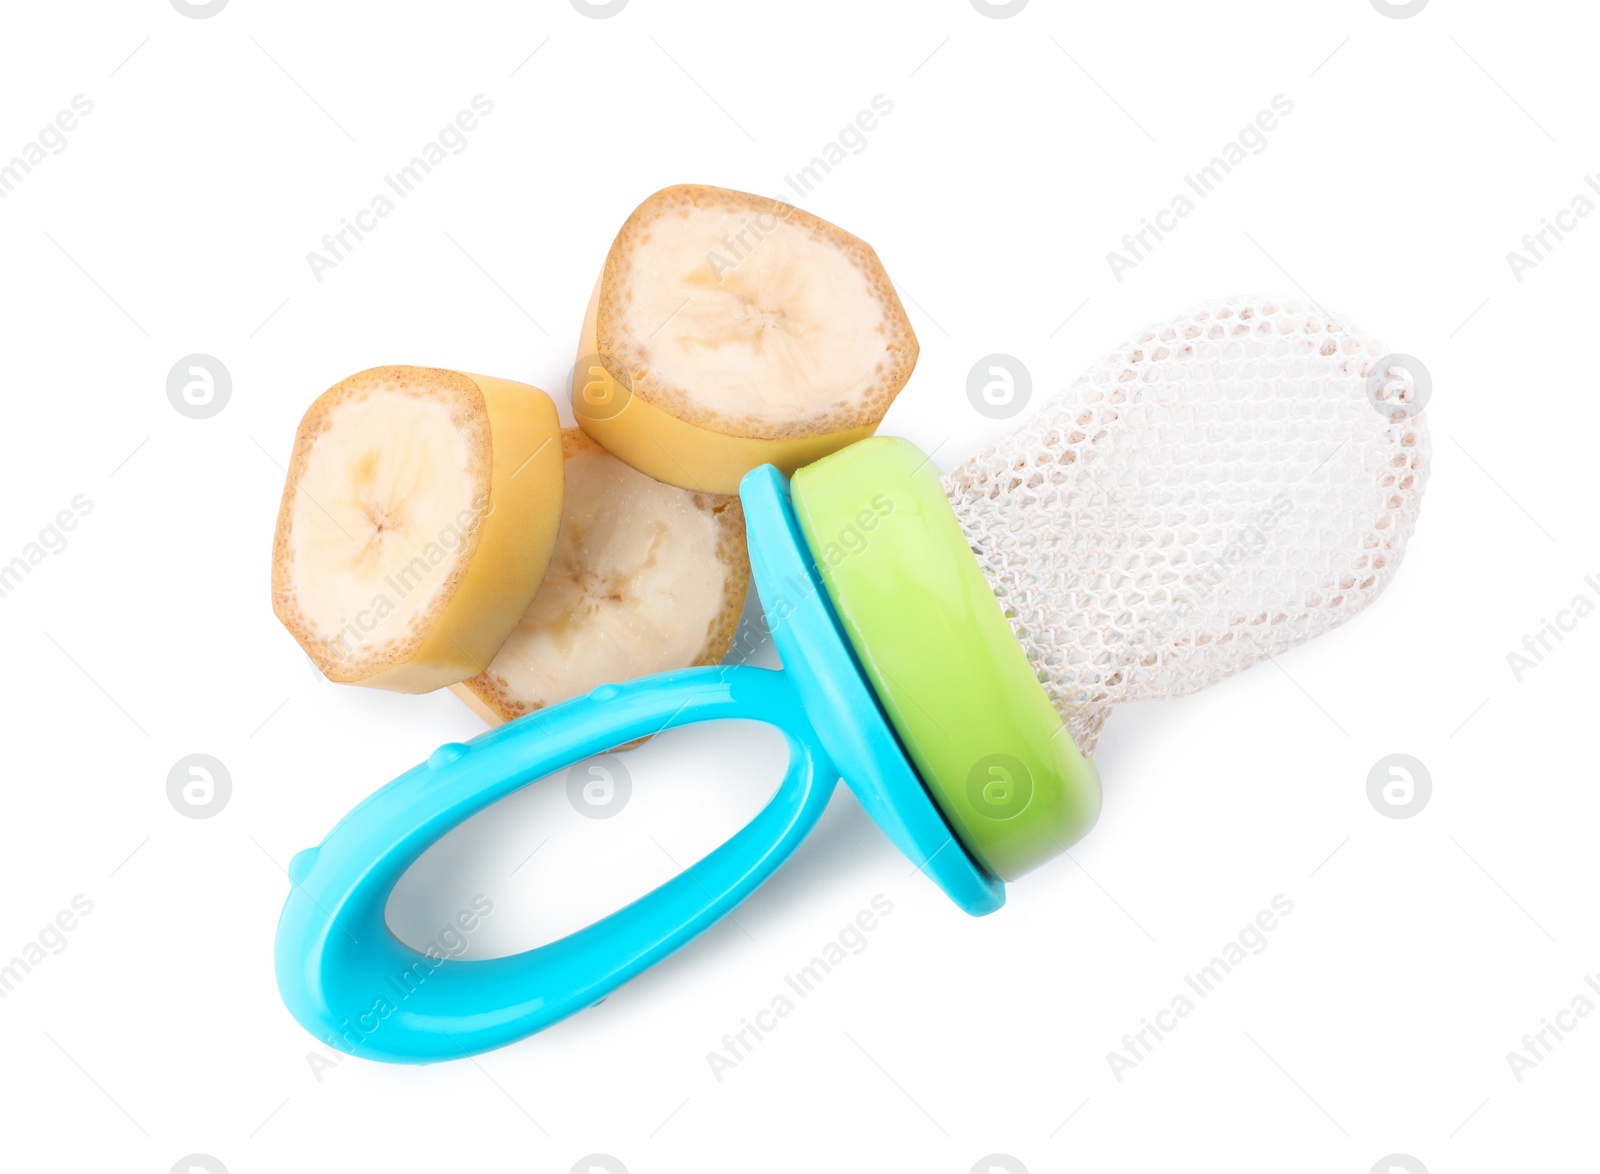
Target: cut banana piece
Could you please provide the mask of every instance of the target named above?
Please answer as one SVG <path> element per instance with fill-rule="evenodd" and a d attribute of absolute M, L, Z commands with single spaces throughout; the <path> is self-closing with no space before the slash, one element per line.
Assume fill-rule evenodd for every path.
<path fill-rule="evenodd" d="M 613 244 L 590 302 L 573 376 L 573 406 L 580 426 L 616 456 L 652 476 L 685 488 L 732 495 L 744 473 L 764 462 L 787 473 L 872 433 L 914 369 L 918 343 L 885 269 L 870 245 L 809 213 L 776 200 L 713 187 L 684 184 L 659 191 L 634 210 Z"/>
<path fill-rule="evenodd" d="M 454 687 L 454 691 L 493 725 L 584 693 L 596 687 L 652 673 L 719 662 L 732 641 L 750 583 L 742 511 L 737 497 L 700 494 L 658 482 L 605 452 L 578 429 L 564 429 L 565 495 L 556 548 L 543 582 L 522 618 L 483 674 Z"/>
<path fill-rule="evenodd" d="M 363 371 L 334 386 L 315 401 L 299 425 L 273 541 L 273 610 L 328 679 L 406 692 L 427 692 L 482 672 L 519 620 L 538 588 L 554 547 L 563 498 L 560 424 L 551 398 L 533 386 L 444 370 L 392 365 Z"/>

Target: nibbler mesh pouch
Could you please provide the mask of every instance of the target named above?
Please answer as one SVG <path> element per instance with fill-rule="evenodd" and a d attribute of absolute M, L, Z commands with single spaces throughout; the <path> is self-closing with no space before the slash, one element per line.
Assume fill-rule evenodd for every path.
<path fill-rule="evenodd" d="M 973 550 L 1031 662 L 1083 753 L 1092 752 L 1109 711 L 1123 701 L 1184 696 L 1338 626 L 1375 599 L 1394 575 L 1416 521 L 1431 454 L 1419 386 L 1408 371 L 1388 362 L 1383 346 L 1348 321 L 1297 299 L 1261 297 L 1214 301 L 1134 336 L 1013 433 L 951 472 L 943 483 Z"/>

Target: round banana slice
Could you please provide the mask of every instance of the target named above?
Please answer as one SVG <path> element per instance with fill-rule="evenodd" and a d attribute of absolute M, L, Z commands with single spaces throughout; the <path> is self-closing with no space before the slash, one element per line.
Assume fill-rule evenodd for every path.
<path fill-rule="evenodd" d="M 874 250 L 861 239 L 782 201 L 701 185 L 681 185 L 659 191 L 634 210 L 613 243 L 590 301 L 573 374 L 573 409 L 581 427 L 615 455 L 656 479 L 703 492 L 734 494 L 744 473 L 764 463 L 774 464 L 787 474 L 873 432 L 913 370 L 919 345 L 891 282 Z"/>
<path fill-rule="evenodd" d="M 315 401 L 299 425 L 277 522 L 272 571 L 273 610 L 328 679 L 405 692 L 427 692 L 482 672 L 519 620 L 537 590 L 555 543 L 563 496 L 560 427 L 554 404 L 545 392 L 527 385 L 439 369 L 395 366 L 366 370 L 334 386 Z"/>
<path fill-rule="evenodd" d="M 576 428 L 562 432 L 565 467 L 565 494 L 557 546 L 539 591 L 486 671 L 453 690 L 493 725 L 590 691 L 597 686 L 662 671 L 718 662 L 728 650 L 743 608 L 750 577 L 739 498 L 691 492 L 654 480 L 612 456 Z"/>

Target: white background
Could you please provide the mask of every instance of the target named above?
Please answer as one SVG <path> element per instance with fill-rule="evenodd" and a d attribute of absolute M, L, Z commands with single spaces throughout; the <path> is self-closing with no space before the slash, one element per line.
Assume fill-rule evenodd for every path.
<path fill-rule="evenodd" d="M 1600 572 L 1594 517 L 1596 217 L 1517 282 L 1505 257 L 1599 170 L 1590 7 L 1436 2 L 1411 19 L 1386 19 L 1367 0 L 1145 5 L 1033 2 L 1012 19 L 988 19 L 965 1 L 766 5 L 640 0 L 599 21 L 558 0 L 443 5 L 236 0 L 209 20 L 142 2 L 7 6 L 0 160 L 19 150 L 80 93 L 94 109 L 0 204 L 5 369 L 0 562 L 15 556 L 79 493 L 93 511 L 1 604 L 10 768 L 0 838 L 0 957 L 21 951 L 79 893 L 94 909 L 0 1004 L 7 1169 L 167 1171 L 185 1154 L 210 1154 L 231 1173 L 391 1168 L 561 1171 L 597 1152 L 630 1171 L 967 1170 L 997 1152 L 1019 1169 L 1365 1171 L 1395 1152 L 1434 1172 L 1577 1167 L 1593 1160 L 1600 1016 L 1586 1020 L 1519 1083 L 1505 1057 L 1600 972 L 1594 900 L 1594 673 L 1600 618 L 1589 618 L 1518 684 L 1505 656 Z M 296 420 L 316 393 L 361 367 L 400 362 L 464 368 L 563 387 L 591 281 L 631 207 L 660 186 L 692 180 L 772 194 L 879 93 L 894 112 L 801 204 L 872 241 L 900 287 L 923 347 L 918 369 L 884 424 L 952 464 L 1004 429 L 968 405 L 966 370 L 991 351 L 1018 355 L 1042 397 L 1141 325 L 1226 292 L 1299 291 L 1354 318 L 1431 369 L 1435 462 L 1419 529 L 1394 587 L 1369 612 L 1315 643 L 1189 700 L 1117 713 L 1098 748 L 1106 814 L 1081 846 L 1013 887 L 1003 912 L 973 921 L 913 872 L 842 787 L 812 841 L 730 921 L 594 1010 L 478 1061 L 400 1068 L 347 1059 L 332 1069 L 277 999 L 270 955 L 288 860 L 379 784 L 481 724 L 452 696 L 401 697 L 324 683 L 270 613 L 269 539 Z M 634 755 L 635 801 L 615 820 L 584 821 L 548 786 L 442 848 L 400 915 L 422 938 L 480 892 L 497 903 L 472 949 L 503 953 L 561 933 L 672 875 L 756 811 L 780 774 L 770 736 L 676 733 Z M 894 903 L 868 943 L 719 1083 L 705 1056 L 879 893 Z M 495 110 L 348 260 L 316 281 L 304 258 L 479 93 Z M 1268 142 L 1119 283 L 1105 257 L 1280 93 L 1295 104 Z M 1295 909 L 1214 995 L 1119 1082 L 1105 1059 L 1278 893 Z M 233 398 L 214 419 L 185 419 L 166 400 L 167 371 L 193 351 L 216 355 L 233 375 Z M 226 763 L 234 794 L 214 819 L 184 819 L 166 799 L 168 768 L 195 751 Z M 1386 819 L 1366 798 L 1368 768 L 1393 751 L 1426 763 L 1434 794 L 1416 818 Z"/>

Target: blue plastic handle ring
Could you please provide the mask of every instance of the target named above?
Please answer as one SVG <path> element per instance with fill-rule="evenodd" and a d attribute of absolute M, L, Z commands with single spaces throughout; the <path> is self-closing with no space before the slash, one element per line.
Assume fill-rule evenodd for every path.
<path fill-rule="evenodd" d="M 689 669 L 598 689 L 588 696 L 500 727 L 467 744 L 448 744 L 357 806 L 321 843 L 291 861 L 292 890 L 281 918 L 276 947 L 277 978 L 285 1003 L 301 1024 L 328 1044 L 367 1058 L 414 1063 L 461 1057 L 504 1045 L 581 1010 L 690 940 L 739 903 L 790 854 L 820 816 L 838 779 L 783 674 L 762 668 Z M 679 724 L 733 717 L 763 720 L 785 732 L 791 760 L 776 794 L 750 824 L 702 860 L 634 903 L 558 941 L 507 957 L 487 960 L 443 959 L 407 947 L 385 925 L 385 907 L 397 880 L 424 851 L 449 830 L 518 788 L 609 747 Z"/>

